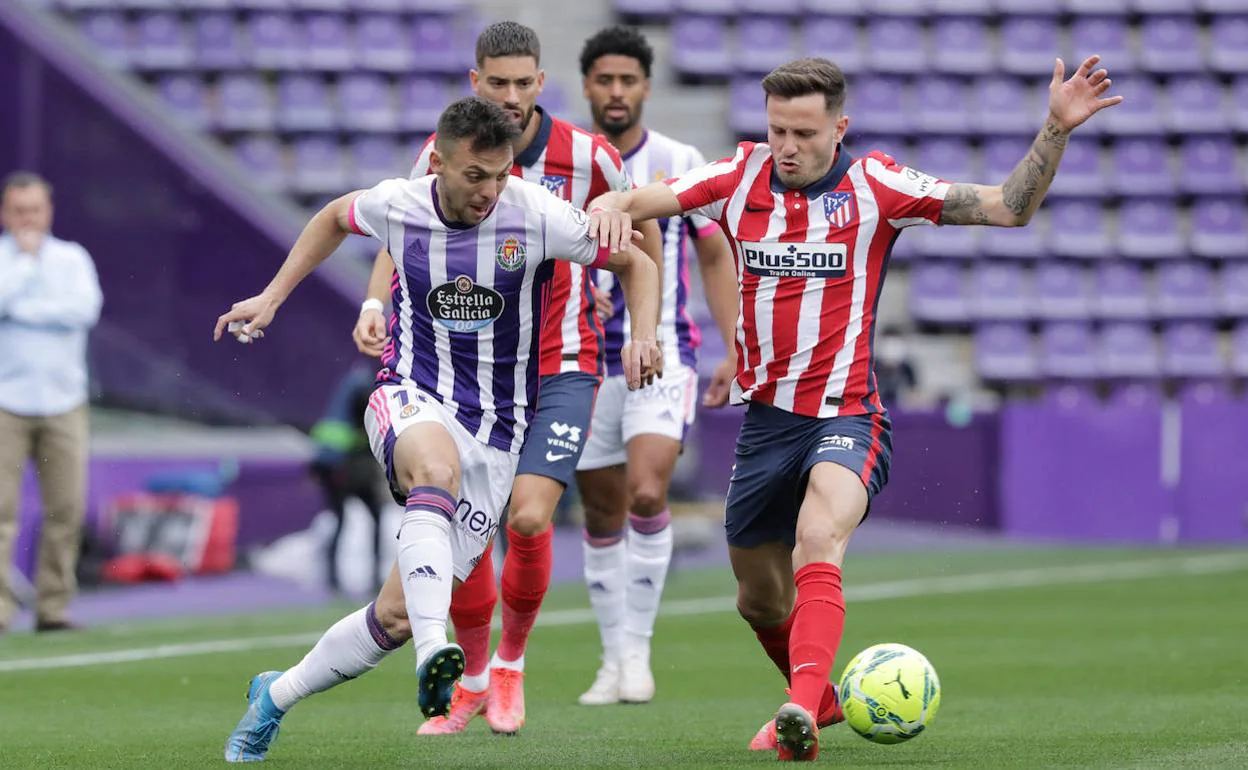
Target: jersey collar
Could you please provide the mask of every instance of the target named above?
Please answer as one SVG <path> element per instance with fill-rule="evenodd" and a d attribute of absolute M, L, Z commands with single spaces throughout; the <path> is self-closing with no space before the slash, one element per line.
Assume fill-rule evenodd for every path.
<path fill-rule="evenodd" d="M 649 136 L 648 129 L 643 129 L 643 133 L 639 143 L 626 153 L 621 154 L 621 159 L 624 161 L 628 161 L 633 157 L 645 146 Z"/>
<path fill-rule="evenodd" d="M 539 105 L 535 106 L 536 115 L 540 120 L 539 127 L 534 139 L 524 151 L 515 156 L 514 163 L 523 167 L 530 167 L 538 161 L 545 150 L 551 135 L 553 124 L 553 118 Z"/>
<path fill-rule="evenodd" d="M 440 205 L 437 188 L 438 179 L 435 177 L 431 185 L 431 195 L 435 212 L 442 224 L 449 229 L 458 230 L 464 230 L 471 229 L 474 225 L 463 222 L 456 222 L 448 220 Z M 493 210 L 486 214 L 487 219 Z"/>
<path fill-rule="evenodd" d="M 830 171 L 821 178 L 800 190 L 808 199 L 814 199 L 836 188 L 848 170 L 853 160 L 843 144 L 838 146 L 836 155 Z M 776 171 L 773 157 L 773 163 L 770 176 L 770 185 L 773 192 L 783 194 L 795 192 L 790 188 L 786 187 L 780 180 Z"/>

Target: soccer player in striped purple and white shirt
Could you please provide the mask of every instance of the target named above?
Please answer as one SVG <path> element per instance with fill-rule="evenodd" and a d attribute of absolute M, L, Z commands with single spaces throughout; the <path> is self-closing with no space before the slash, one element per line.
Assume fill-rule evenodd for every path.
<path fill-rule="evenodd" d="M 265 292 L 238 303 L 218 319 L 214 339 L 228 329 L 242 341 L 256 340 L 294 287 L 336 249 L 348 232 L 369 235 L 384 242 L 400 273 L 394 332 L 365 419 L 374 455 L 384 467 L 396 498 L 407 507 L 399 530 L 397 562 L 374 602 L 337 622 L 298 664 L 284 672 L 264 672 L 251 679 L 248 710 L 226 744 L 226 761 L 257 761 L 265 756 L 286 711 L 303 698 L 362 675 L 411 638 L 416 649 L 419 706 L 426 717 L 445 714 L 464 663 L 463 649 L 446 638 L 451 592 L 474 568 L 497 531 L 537 396 L 541 295 L 551 271 L 542 267 L 557 258 L 612 271 L 623 282 L 633 317 L 633 342 L 623 353 L 630 388 L 653 376 L 659 353 L 655 341 L 659 286 L 655 263 L 633 245 L 611 254 L 587 237 L 588 216 L 540 186 L 511 176 L 513 141 L 518 130 L 499 107 L 473 96 L 451 104 L 440 117 L 431 177 L 387 180 L 369 190 L 348 194 L 327 205 L 308 225 Z"/>

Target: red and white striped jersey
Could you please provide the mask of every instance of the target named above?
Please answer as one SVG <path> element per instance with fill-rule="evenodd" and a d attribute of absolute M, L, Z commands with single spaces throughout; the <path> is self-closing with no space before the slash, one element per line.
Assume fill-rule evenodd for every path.
<path fill-rule="evenodd" d="M 697 212 L 717 221 L 732 244 L 741 291 L 736 346 L 739 361 L 732 402 L 760 401 L 793 413 L 819 418 L 882 412 L 873 369 L 873 327 L 891 247 L 903 227 L 937 224 L 949 183 L 901 165 L 881 152 L 853 159 L 842 146 L 828 175 L 800 191 L 784 187 L 775 175 L 769 145 L 741 142 L 735 155 L 668 180 L 685 213 Z"/>
<path fill-rule="evenodd" d="M 534 117 L 540 121 L 538 131 L 531 144 L 515 157 L 512 174 L 543 186 L 552 193 L 581 209 L 597 196 L 609 191 L 631 189 L 632 184 L 618 153 L 604 137 L 587 132 L 572 124 L 552 117 L 539 106 Z M 539 371 L 542 376 L 578 371 L 601 377 L 604 372 L 604 334 L 602 324 L 594 312 L 592 284 L 585 266 L 558 259 L 553 264 L 554 272 L 543 307 Z M 427 175 L 434 136 L 430 136 L 412 168 L 411 178 Z"/>

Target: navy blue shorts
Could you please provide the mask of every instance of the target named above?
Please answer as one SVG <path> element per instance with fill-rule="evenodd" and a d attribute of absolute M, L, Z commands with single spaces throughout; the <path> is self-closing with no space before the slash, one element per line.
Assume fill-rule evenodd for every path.
<path fill-rule="evenodd" d="M 572 482 L 577 465 L 589 434 L 592 413 L 599 383 L 598 377 L 581 372 L 571 372 L 543 377 L 540 383 L 537 406 L 532 424 L 522 447 L 516 474 L 532 474 L 548 477 L 567 486 Z"/>
<path fill-rule="evenodd" d="M 834 462 L 858 474 L 868 492 L 868 503 L 886 485 L 891 457 L 891 424 L 884 414 L 821 418 L 797 415 L 762 403 L 751 403 L 739 433 L 736 449 L 736 460 L 727 497 L 725 526 L 729 545 L 740 547 L 753 547 L 768 542 L 782 542 L 794 546 L 797 521 L 811 467 L 821 462 Z"/>

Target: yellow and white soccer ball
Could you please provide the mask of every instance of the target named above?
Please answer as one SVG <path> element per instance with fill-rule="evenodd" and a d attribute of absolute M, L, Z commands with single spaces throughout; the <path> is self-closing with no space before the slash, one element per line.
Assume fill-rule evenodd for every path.
<path fill-rule="evenodd" d="M 893 643 L 873 645 L 856 655 L 845 668 L 838 688 L 846 722 L 854 731 L 873 742 L 884 744 L 900 743 L 918 736 L 928 727 L 939 708 L 941 701 L 940 683 L 933 667 L 924 655 L 905 645 Z"/>

